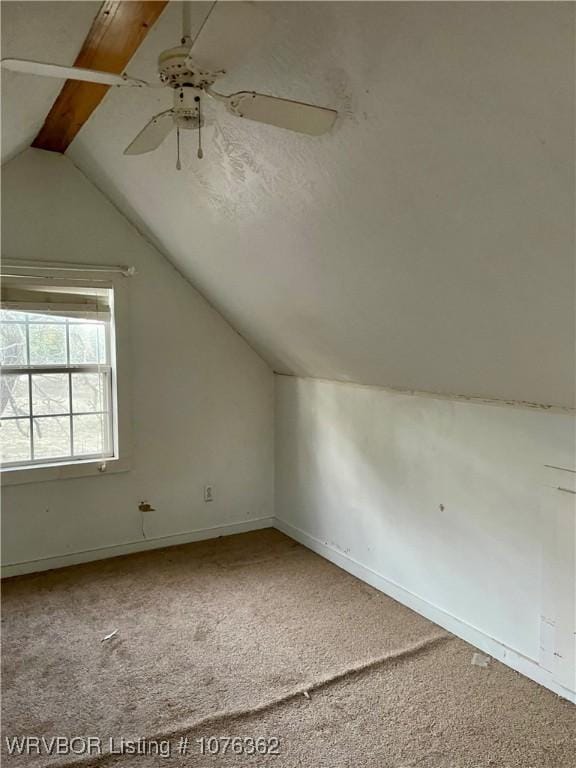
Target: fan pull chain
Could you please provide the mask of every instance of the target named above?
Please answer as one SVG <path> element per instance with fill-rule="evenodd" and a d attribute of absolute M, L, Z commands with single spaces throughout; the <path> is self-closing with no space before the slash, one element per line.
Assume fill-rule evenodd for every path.
<path fill-rule="evenodd" d="M 177 170 L 181 170 L 180 152 L 180 129 L 181 128 L 177 127 L 176 136 L 177 134 L 177 157 L 176 168 Z"/>
<path fill-rule="evenodd" d="M 201 131 L 202 123 L 201 106 L 201 102 L 199 99 L 198 104 L 198 146 L 197 155 L 198 159 L 203 159 L 203 151 L 201 141 Z"/>

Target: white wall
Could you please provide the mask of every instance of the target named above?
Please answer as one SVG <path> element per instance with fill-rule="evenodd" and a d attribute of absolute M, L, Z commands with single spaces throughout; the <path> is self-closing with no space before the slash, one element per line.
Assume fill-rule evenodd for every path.
<path fill-rule="evenodd" d="M 69 558 L 66 562 L 124 551 L 120 545 L 136 542 L 136 549 L 151 544 L 143 541 L 138 503 L 145 499 L 157 510 L 144 518 L 147 539 L 177 535 L 176 541 L 193 537 L 187 532 L 225 525 L 240 529 L 259 526 L 258 520 L 273 516 L 273 375 L 268 367 L 245 342 L 64 156 L 30 149 L 2 168 L 2 250 L 8 258 L 134 265 L 138 272 L 129 285 L 129 327 L 131 354 L 131 406 L 133 421 L 132 470 L 124 473 L 3 487 L 2 534 L 2 564 L 59 557 L 98 548 L 118 548 Z M 214 485 L 215 502 L 203 502 L 203 485 L 209 482 Z M 172 538 L 155 543 L 172 543 Z M 25 566 L 32 570 L 42 564 Z"/>
<path fill-rule="evenodd" d="M 484 405 L 393 393 L 377 388 L 276 376 L 276 513 L 284 530 L 336 562 L 494 654 L 505 657 L 509 648 L 520 656 L 520 669 L 546 683 L 540 669 L 525 669 L 523 656 L 539 665 L 541 615 L 551 615 L 543 600 L 543 580 L 553 581 L 549 570 L 555 568 L 556 551 L 545 543 L 557 538 L 546 529 L 555 524 L 553 515 L 543 514 L 540 500 L 545 482 L 545 464 L 576 469 L 573 415 L 554 413 L 507 406 Z M 574 497 L 556 492 L 555 482 L 566 484 L 573 475 L 563 473 L 569 479 L 548 482 L 564 507 L 566 530 L 574 531 Z M 574 603 L 574 562 L 563 566 L 566 594 Z"/>

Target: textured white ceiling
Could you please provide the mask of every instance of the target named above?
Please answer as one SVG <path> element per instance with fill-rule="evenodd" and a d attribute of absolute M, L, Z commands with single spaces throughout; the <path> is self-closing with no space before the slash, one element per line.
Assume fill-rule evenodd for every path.
<path fill-rule="evenodd" d="M 73 64 L 99 7 L 100 2 L 15 2 L 4 0 L 0 6 L 2 26 L 2 57 L 25 58 L 67 65 Z M 65 81 L 27 76 L 8 71 L 2 71 L 2 150 L 1 155 L 3 163 L 31 144 Z"/>
<path fill-rule="evenodd" d="M 170 106 L 170 92 L 113 89 L 68 150 L 71 157 L 205 294 L 279 371 L 412 389 L 571 405 L 574 381 L 573 140 L 574 73 L 573 3 L 275 3 L 259 5 L 272 19 L 268 37 L 250 52 L 243 66 L 219 83 L 221 90 L 253 89 L 337 108 L 342 114 L 332 134 L 314 139 L 239 120 L 213 109 L 204 140 L 204 161 L 196 160 L 194 135 L 184 135 L 183 172 L 175 171 L 175 143 L 170 137 L 155 154 L 124 158 L 122 150 L 153 113 Z M 178 42 L 180 9 L 173 2 L 154 27 L 127 69 L 135 76 L 153 77 L 157 52 Z"/>

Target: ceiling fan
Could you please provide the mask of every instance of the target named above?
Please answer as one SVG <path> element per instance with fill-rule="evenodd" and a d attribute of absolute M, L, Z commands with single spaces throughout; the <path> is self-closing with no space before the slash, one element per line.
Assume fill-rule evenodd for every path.
<path fill-rule="evenodd" d="M 212 86 L 218 78 L 226 74 L 251 47 L 247 37 L 254 38 L 261 33 L 265 24 L 265 16 L 255 3 L 243 2 L 227 2 L 225 13 L 213 15 L 216 5 L 216 0 L 211 5 L 194 37 L 191 33 L 190 2 L 182 2 L 182 34 L 180 45 L 161 52 L 158 59 L 159 83 L 151 83 L 127 75 L 12 58 L 1 59 L 2 68 L 22 73 L 126 87 L 152 88 L 167 87 L 173 89 L 173 107 L 153 116 L 123 152 L 127 155 L 138 155 L 155 150 L 175 128 L 177 135 L 178 160 L 176 168 L 180 169 L 180 129 L 196 129 L 198 133 L 198 157 L 202 158 L 201 130 L 204 123 L 202 104 L 205 96 L 223 104 L 229 113 L 238 117 L 314 136 L 320 135 L 330 130 L 338 114 L 335 110 L 250 91 L 243 91 L 227 95 L 215 91 Z"/>

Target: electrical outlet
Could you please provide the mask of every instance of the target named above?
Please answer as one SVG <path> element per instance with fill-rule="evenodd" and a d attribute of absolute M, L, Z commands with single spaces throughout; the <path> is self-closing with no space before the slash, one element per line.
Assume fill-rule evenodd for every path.
<path fill-rule="evenodd" d="M 211 485 L 206 485 L 204 488 L 204 501 L 207 502 L 212 502 L 214 499 L 214 493 L 213 486 Z"/>

